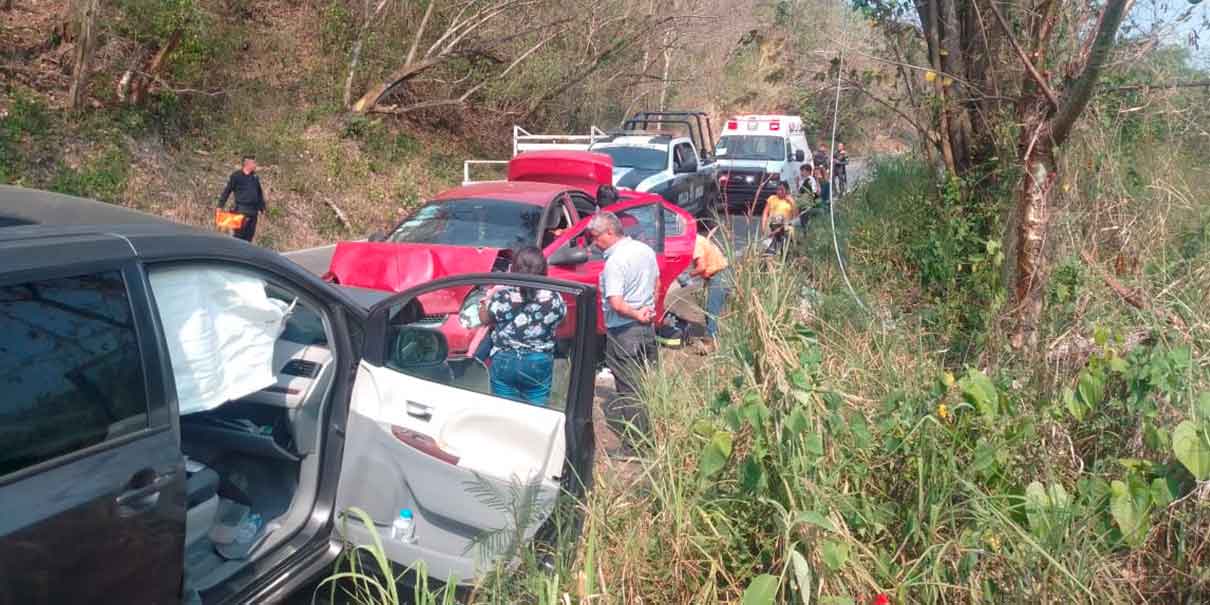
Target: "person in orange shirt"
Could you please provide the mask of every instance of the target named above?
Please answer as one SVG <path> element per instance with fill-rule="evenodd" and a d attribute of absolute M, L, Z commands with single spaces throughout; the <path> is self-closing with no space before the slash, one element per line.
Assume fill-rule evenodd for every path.
<path fill-rule="evenodd" d="M 706 310 L 705 326 L 706 338 L 699 352 L 705 353 L 717 347 L 718 319 L 726 302 L 732 283 L 728 260 L 718 245 L 707 235 L 697 234 L 696 239 L 690 276 L 703 279 L 703 289 L 706 293 Z"/>

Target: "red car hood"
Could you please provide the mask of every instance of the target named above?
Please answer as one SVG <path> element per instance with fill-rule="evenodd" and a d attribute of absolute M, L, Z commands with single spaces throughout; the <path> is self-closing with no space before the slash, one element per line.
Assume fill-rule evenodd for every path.
<path fill-rule="evenodd" d="M 447 276 L 491 271 L 500 250 L 493 248 L 475 248 L 443 245 L 379 242 L 338 242 L 328 269 L 340 284 L 385 291 L 400 292 L 414 286 Z"/>

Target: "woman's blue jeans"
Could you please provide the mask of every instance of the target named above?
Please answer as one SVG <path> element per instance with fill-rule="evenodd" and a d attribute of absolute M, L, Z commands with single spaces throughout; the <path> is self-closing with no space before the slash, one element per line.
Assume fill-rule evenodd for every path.
<path fill-rule="evenodd" d="M 510 350 L 500 350 L 491 356 L 490 379 L 493 394 L 539 406 L 547 405 L 552 383 L 554 358 L 552 353 L 526 352 Z"/>

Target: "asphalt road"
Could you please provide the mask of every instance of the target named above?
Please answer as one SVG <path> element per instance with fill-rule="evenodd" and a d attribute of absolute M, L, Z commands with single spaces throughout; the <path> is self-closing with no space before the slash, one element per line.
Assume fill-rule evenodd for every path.
<path fill-rule="evenodd" d="M 327 245 L 284 253 L 285 256 L 314 274 L 321 275 L 327 271 L 335 248 L 335 244 Z"/>

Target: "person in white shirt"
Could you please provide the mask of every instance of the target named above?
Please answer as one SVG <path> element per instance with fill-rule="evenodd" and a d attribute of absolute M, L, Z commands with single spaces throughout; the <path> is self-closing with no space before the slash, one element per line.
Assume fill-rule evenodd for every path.
<path fill-rule="evenodd" d="M 648 245 L 625 235 L 620 220 L 613 212 L 601 211 L 593 215 L 587 228 L 595 246 L 603 252 L 605 265 L 600 277 L 599 288 L 607 331 L 606 344 L 606 362 L 615 379 L 616 395 L 603 409 L 611 429 L 622 439 L 624 455 L 633 455 L 642 438 L 650 432 L 646 406 L 637 394 L 638 382 L 644 369 L 658 362 L 658 348 L 654 332 L 656 288 L 659 277 L 659 268 L 655 253 Z"/>

